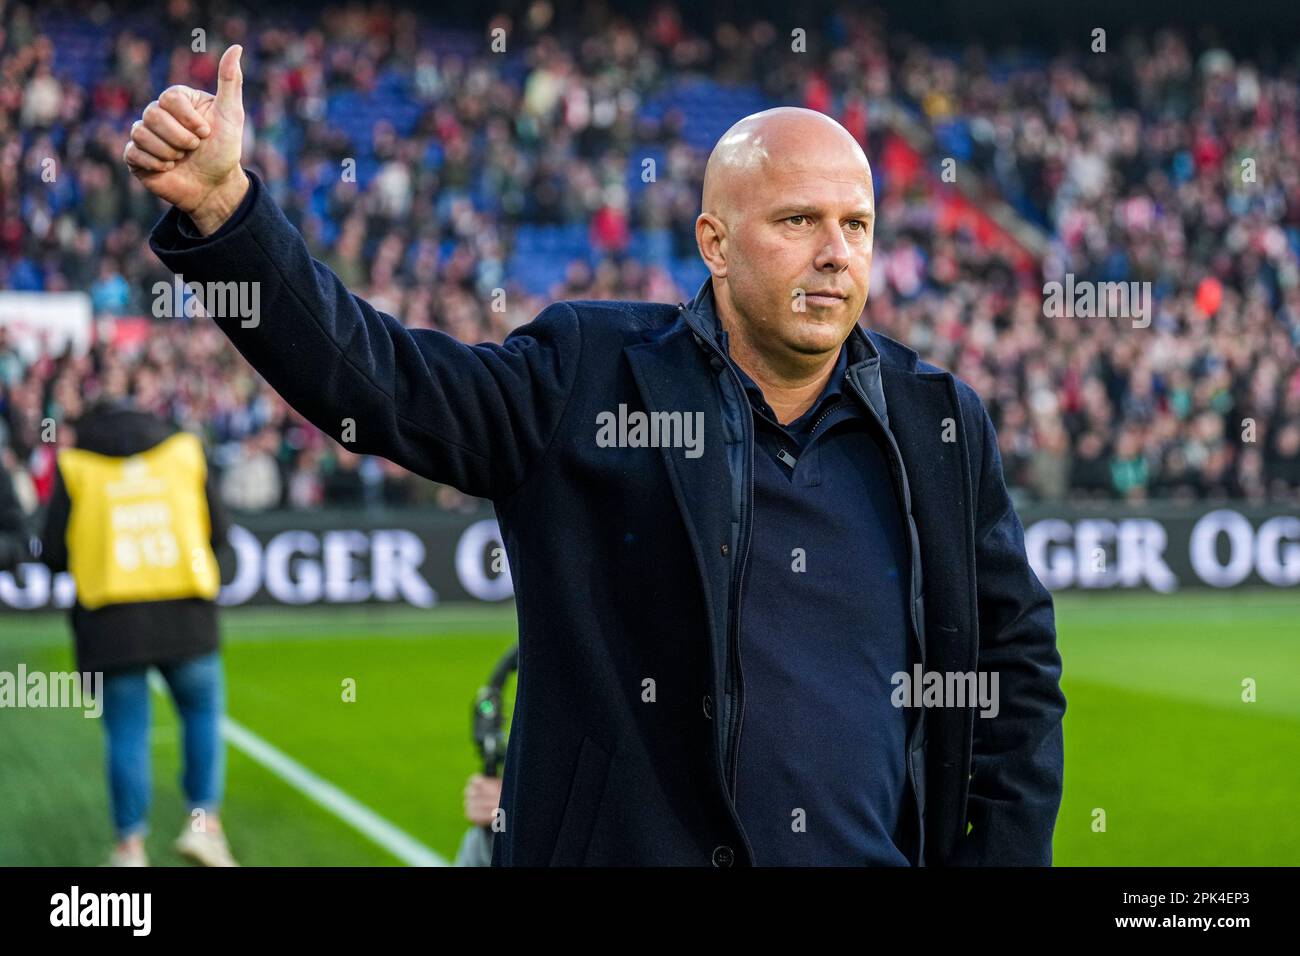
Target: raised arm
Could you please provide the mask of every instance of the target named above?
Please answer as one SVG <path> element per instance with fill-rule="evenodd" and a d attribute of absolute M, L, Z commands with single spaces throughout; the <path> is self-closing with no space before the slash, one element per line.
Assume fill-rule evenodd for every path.
<path fill-rule="evenodd" d="M 581 345 L 577 315 L 563 302 L 551 306 L 500 344 L 467 345 L 439 331 L 408 328 L 349 292 L 333 271 L 311 257 L 304 241 L 275 204 L 259 179 L 240 166 L 243 116 L 239 46 L 222 55 L 216 95 L 173 86 L 145 111 L 123 156 L 143 185 L 174 205 L 153 230 L 149 243 L 162 262 L 187 283 L 221 284 L 225 303 L 237 302 L 244 308 L 209 309 L 215 322 L 253 366 L 304 417 L 355 452 L 384 456 L 416 473 L 481 497 L 501 499 L 520 487 L 551 445 L 575 382 Z"/>

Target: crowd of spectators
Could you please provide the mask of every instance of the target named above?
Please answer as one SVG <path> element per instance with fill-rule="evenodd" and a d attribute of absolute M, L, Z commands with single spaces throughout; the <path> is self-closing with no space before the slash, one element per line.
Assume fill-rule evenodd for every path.
<path fill-rule="evenodd" d="M 1300 170 L 1300 98 L 1296 62 L 1253 64 L 1213 50 L 1196 54 L 1175 32 L 1115 39 L 1112 52 L 1068 51 L 1005 59 L 984 48 L 945 52 L 889 33 L 873 17 L 845 12 L 813 31 L 804 56 L 770 23 L 718 24 L 710 36 L 693 35 L 667 3 L 635 22 L 614 16 L 566 26 L 539 0 L 516 22 L 499 16 L 478 37 L 441 29 L 427 14 L 353 4 L 296 20 L 291 12 L 224 17 L 207 28 L 202 51 L 189 42 L 203 16 L 186 0 L 143 14 L 109 2 L 48 13 L 20 2 L 0 15 L 0 287 L 17 291 L 88 291 L 102 336 L 83 354 L 46 349 L 30 357 L 0 329 L 0 454 L 36 501 L 48 495 L 56 444 L 42 438 L 45 421 L 72 426 L 87 400 L 124 393 L 205 436 L 227 505 L 244 510 L 354 503 L 475 508 L 480 503 L 337 445 L 289 409 L 205 319 L 152 319 L 153 285 L 172 279 L 147 248 L 147 234 L 163 208 L 130 177 L 120 159 L 128 128 L 146 104 L 171 82 L 214 90 L 216 58 L 230 41 L 245 44 L 246 164 L 257 170 L 313 252 L 358 294 L 411 327 L 437 329 L 467 342 L 499 341 L 557 298 L 688 300 L 705 274 L 689 268 L 706 151 L 688 110 L 646 108 L 686 77 L 828 112 L 859 138 L 876 168 L 878 213 L 871 295 L 863 321 L 968 380 L 986 400 L 998 429 L 1008 481 L 1023 500 L 1205 498 L 1300 501 Z M 1150 282 L 1155 295 L 1148 328 L 1122 318 L 1053 318 L 1044 313 L 1043 284 L 1071 273 L 1080 280 Z M 968 197 L 1008 204 L 1046 240 L 1032 259 L 942 216 L 938 171 L 950 157 Z M 581 227 L 588 254 L 547 262 L 550 283 L 520 282 L 519 237 L 529 229 Z M 891 118 L 910 114 L 933 139 L 920 145 L 922 173 L 910 175 Z M 152 325 L 135 345 L 119 345 L 110 332 L 116 318 L 144 316 Z M 98 38 L 75 59 L 78 16 Z M 635 182 L 647 153 L 660 157 L 653 183 Z M 491 50 L 491 27 L 505 27 L 509 52 Z"/>
<path fill-rule="evenodd" d="M 1103 54 L 1086 45 L 1071 53 L 999 70 L 979 49 L 946 59 L 917 44 L 905 50 L 897 70 L 898 92 L 936 133 L 936 149 L 959 155 L 983 175 L 983 187 L 1045 226 L 1051 242 L 1041 264 L 1043 281 L 1149 282 L 1154 301 L 1148 328 L 1129 319 L 1046 318 L 1040 287 L 986 309 L 980 288 L 892 328 L 906 340 L 941 342 L 928 350 L 934 360 L 967 378 L 993 406 L 1009 480 L 1039 497 L 1293 499 L 1300 482 L 1300 171 L 1300 61 L 1262 65 L 1236 60 L 1221 48 L 1194 52 L 1175 32 L 1148 37 L 1111 38 L 1118 45 Z"/>

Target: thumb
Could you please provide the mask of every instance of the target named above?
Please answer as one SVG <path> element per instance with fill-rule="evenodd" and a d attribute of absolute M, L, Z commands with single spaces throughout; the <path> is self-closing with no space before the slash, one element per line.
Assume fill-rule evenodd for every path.
<path fill-rule="evenodd" d="M 240 64 L 242 53 L 242 46 L 237 44 L 228 48 L 224 53 L 219 64 L 217 89 L 215 98 L 217 110 L 227 117 L 242 116 L 242 85 L 243 79 Z"/>

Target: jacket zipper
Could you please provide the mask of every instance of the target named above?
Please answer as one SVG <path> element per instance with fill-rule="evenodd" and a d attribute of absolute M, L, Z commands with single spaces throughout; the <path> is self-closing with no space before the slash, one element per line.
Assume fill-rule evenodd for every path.
<path fill-rule="evenodd" d="M 740 529 L 737 543 L 736 567 L 731 596 L 733 610 L 729 641 L 731 664 L 729 668 L 729 681 L 732 704 L 728 714 L 729 721 L 727 741 L 728 774 L 727 781 L 733 801 L 736 793 L 738 757 L 738 745 L 743 719 L 743 682 L 739 642 L 744 573 L 746 569 L 750 542 L 750 514 L 754 494 L 753 457 L 755 440 L 752 413 L 743 415 L 746 449 L 746 466 L 748 481 L 748 492 L 742 501 Z M 727 364 L 740 395 L 744 398 L 745 394 L 739 377 Z M 745 409 L 749 408 L 747 399 Z"/>
<path fill-rule="evenodd" d="M 743 682 L 740 672 L 739 630 L 743 576 L 746 567 L 750 541 L 750 512 L 753 496 L 753 468 L 754 430 L 752 412 L 742 415 L 745 436 L 748 495 L 742 500 L 740 529 L 737 543 L 736 570 L 732 580 L 731 597 L 731 625 L 728 637 L 728 671 L 724 681 L 725 691 L 730 695 L 732 703 L 728 711 L 727 743 L 725 757 L 727 773 L 726 782 L 733 800 L 735 796 L 738 755 L 738 743 L 742 720 Z M 696 332 L 696 336 L 720 359 L 728 370 L 741 397 L 745 397 L 744 387 L 726 355 L 707 335 Z M 744 405 L 748 411 L 748 400 Z"/>
<path fill-rule="evenodd" d="M 822 421 L 842 404 L 842 400 L 837 400 L 827 407 L 818 417 L 809 431 L 806 439 L 803 444 L 804 450 L 808 447 Z M 765 414 L 764 418 L 779 428 L 784 428 L 773 418 L 769 418 Z M 781 460 L 788 466 L 793 468 L 793 458 L 789 461 Z M 781 450 L 781 455 L 789 455 L 782 443 Z"/>
<path fill-rule="evenodd" d="M 858 384 L 855 376 L 849 376 L 852 386 L 868 409 L 871 417 L 885 437 L 889 450 L 890 463 L 897 489 L 902 493 L 905 483 L 901 467 L 901 453 L 891 431 L 884 424 L 875 408 Z M 924 645 L 920 640 L 919 624 L 916 618 L 913 590 L 915 583 L 915 563 L 910 520 L 904 534 L 908 556 L 909 593 L 908 598 L 909 618 L 914 636 L 917 640 L 922 669 L 925 665 Z M 916 728 L 910 725 L 905 743 L 907 769 L 917 811 L 917 827 L 922 827 L 922 809 L 916 783 L 916 777 L 912 752 L 912 738 Z M 901 504 L 905 519 L 910 517 L 909 501 L 905 497 Z M 916 718 L 918 722 L 925 718 L 922 711 Z M 917 861 L 917 865 L 923 865 L 923 857 Z"/>
<path fill-rule="evenodd" d="M 739 641 L 743 576 L 746 569 L 750 542 L 750 513 L 753 497 L 753 426 L 752 415 L 745 416 L 748 455 L 749 489 L 748 494 L 742 503 L 741 527 L 740 532 L 741 544 L 733 595 L 735 610 L 730 644 L 734 658 L 734 665 L 732 669 L 733 700 L 730 717 L 734 729 L 729 729 L 728 746 L 730 755 L 728 783 L 734 800 L 737 781 L 738 745 L 743 719 L 743 682 Z"/>
<path fill-rule="evenodd" d="M 809 442 L 824 419 L 840 405 L 843 401 L 837 400 L 827 407 L 814 423 L 809 433 L 808 437 Z"/>

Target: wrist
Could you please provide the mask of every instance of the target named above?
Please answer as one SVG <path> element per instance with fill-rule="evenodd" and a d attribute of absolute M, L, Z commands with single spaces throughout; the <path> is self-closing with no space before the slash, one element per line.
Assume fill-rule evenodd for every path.
<path fill-rule="evenodd" d="M 195 226 L 204 237 L 209 236 L 218 231 L 238 208 L 250 188 L 250 182 L 242 167 L 238 165 L 233 173 L 212 190 L 196 208 L 188 213 Z"/>

